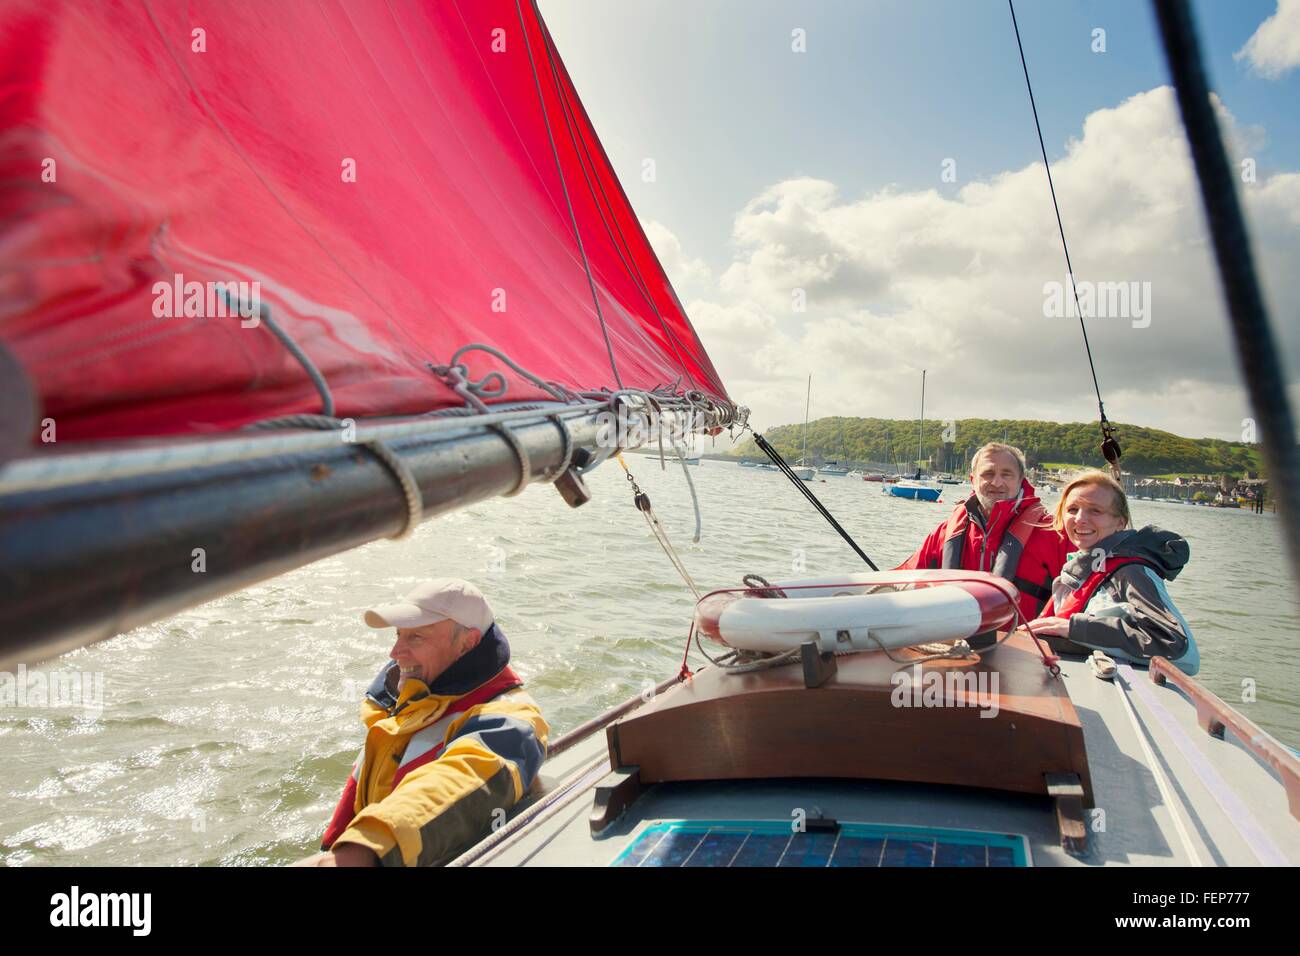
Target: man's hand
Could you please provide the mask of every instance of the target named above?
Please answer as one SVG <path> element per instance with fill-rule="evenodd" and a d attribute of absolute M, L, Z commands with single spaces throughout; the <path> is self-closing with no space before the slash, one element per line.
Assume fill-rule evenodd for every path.
<path fill-rule="evenodd" d="M 291 864 L 297 867 L 334 867 L 377 866 L 379 861 L 375 853 L 368 848 L 359 844 L 349 842 L 336 844 L 331 852 L 322 852 Z"/>
<path fill-rule="evenodd" d="M 379 860 L 374 851 L 360 844 L 348 842 L 339 842 L 333 847 L 334 865 L 342 867 L 378 866 Z"/>
<path fill-rule="evenodd" d="M 1025 628 L 1038 637 L 1050 637 L 1069 638 L 1070 618 L 1057 617 L 1045 617 L 1026 623 Z"/>

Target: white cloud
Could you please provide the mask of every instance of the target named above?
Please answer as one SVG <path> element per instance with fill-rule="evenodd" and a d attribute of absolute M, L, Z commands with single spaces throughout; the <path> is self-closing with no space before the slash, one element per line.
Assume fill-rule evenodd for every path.
<path fill-rule="evenodd" d="M 717 281 L 716 294 L 692 302 L 687 310 L 734 398 L 751 406 L 756 428 L 802 419 L 804 377 L 813 374 L 813 416 L 836 414 L 915 417 L 921 368 L 930 370 L 926 417 L 1040 418 L 1083 422 L 1096 417 L 1096 403 L 1076 318 L 1044 318 L 1044 283 L 1065 279 L 1065 267 L 1042 164 L 1036 163 L 960 189 L 956 196 L 888 189 L 857 199 L 841 197 L 832 182 L 801 178 L 774 184 L 740 210 L 732 230 L 737 255 Z M 1092 114 L 1052 170 L 1079 280 L 1150 283 L 1150 325 L 1139 329 L 1131 318 L 1093 318 L 1087 324 L 1109 418 L 1192 434 L 1236 438 L 1247 412 L 1188 152 L 1171 89 L 1163 86 Z M 1300 296 L 1300 173 L 1279 173 L 1242 187 L 1259 265 L 1270 299 L 1275 329 L 1287 333 L 1291 368 L 1300 368 L 1294 304 Z M 1230 144 L 1258 139 L 1259 132 L 1240 129 L 1220 103 L 1220 116 Z M 807 311 L 798 311 L 791 295 L 797 287 L 806 292 Z"/>
<path fill-rule="evenodd" d="M 1264 21 L 1243 47 L 1234 55 L 1235 59 L 1246 59 L 1257 72 L 1270 79 L 1276 79 L 1300 64 L 1300 0 L 1279 0 L 1278 9 Z"/>
<path fill-rule="evenodd" d="M 648 239 L 673 285 L 679 287 L 688 287 L 694 284 L 710 281 L 711 272 L 704 260 L 697 258 L 690 258 L 685 255 L 680 241 L 674 233 L 658 221 L 650 220 L 642 224 Z"/>

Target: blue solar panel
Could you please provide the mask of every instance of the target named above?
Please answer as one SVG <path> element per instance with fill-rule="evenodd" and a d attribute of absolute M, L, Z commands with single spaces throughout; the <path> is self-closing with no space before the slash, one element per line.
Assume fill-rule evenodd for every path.
<path fill-rule="evenodd" d="M 725 831 L 711 831 L 704 837 L 696 851 L 684 865 L 692 867 L 724 867 L 730 865 L 745 842 L 748 833 Z"/>
<path fill-rule="evenodd" d="M 989 849 L 986 845 L 978 844 L 957 844 L 940 842 L 937 847 L 934 862 L 934 866 L 949 866 L 982 867 L 990 865 L 989 860 Z"/>
<path fill-rule="evenodd" d="M 736 867 L 976 867 L 1029 865 L 1024 840 L 1021 836 L 937 828 L 909 828 L 878 824 L 842 823 L 836 832 L 793 832 L 790 824 L 780 821 L 659 821 L 645 828 L 614 862 L 615 866 L 679 867 L 683 866 Z"/>
<path fill-rule="evenodd" d="M 835 867 L 877 867 L 882 865 L 884 850 L 886 842 L 885 838 L 858 836 L 842 834 L 836 852 L 828 865 Z"/>
<path fill-rule="evenodd" d="M 990 846 L 988 849 L 988 865 L 993 866 L 1004 867 L 1024 865 L 1016 862 L 1013 855 L 1012 848 L 1006 847 L 994 847 Z"/>
<path fill-rule="evenodd" d="M 792 834 L 783 856 L 777 865 L 781 867 L 826 867 L 836 848 L 837 834 L 833 833 L 799 834 L 802 839 L 795 839 Z"/>
<path fill-rule="evenodd" d="M 676 830 L 666 833 L 649 855 L 639 865 L 643 866 L 680 867 L 684 865 L 702 841 L 705 833 L 688 830 Z"/>
<path fill-rule="evenodd" d="M 746 836 L 745 842 L 731 862 L 723 865 L 747 867 L 776 867 L 791 839 L 792 834 L 755 834 L 751 831 Z"/>

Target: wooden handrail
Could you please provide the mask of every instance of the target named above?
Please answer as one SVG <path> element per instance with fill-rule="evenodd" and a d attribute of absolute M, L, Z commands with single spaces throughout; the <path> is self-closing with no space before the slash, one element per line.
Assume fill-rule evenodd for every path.
<path fill-rule="evenodd" d="M 1290 812 L 1294 819 L 1300 820 L 1300 759 L 1273 737 L 1191 677 L 1179 670 L 1165 658 L 1157 657 L 1151 659 L 1149 671 L 1150 680 L 1161 687 L 1170 681 L 1190 698 L 1195 707 L 1199 726 L 1211 736 L 1223 738 L 1225 728 L 1229 729 L 1245 748 L 1263 761 L 1278 774 L 1286 792 Z"/>

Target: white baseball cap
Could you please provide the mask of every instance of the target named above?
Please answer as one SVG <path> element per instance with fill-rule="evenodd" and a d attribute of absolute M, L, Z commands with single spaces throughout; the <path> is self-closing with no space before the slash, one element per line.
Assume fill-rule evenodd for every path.
<path fill-rule="evenodd" d="M 477 629 L 485 634 L 494 622 L 494 615 L 484 596 L 475 585 L 465 580 L 456 578 L 439 578 L 424 582 L 406 594 L 401 602 L 368 609 L 364 615 L 365 623 L 374 628 L 398 627 L 415 628 L 450 619 L 463 626 Z"/>

